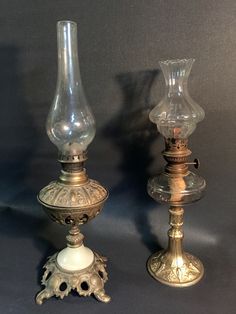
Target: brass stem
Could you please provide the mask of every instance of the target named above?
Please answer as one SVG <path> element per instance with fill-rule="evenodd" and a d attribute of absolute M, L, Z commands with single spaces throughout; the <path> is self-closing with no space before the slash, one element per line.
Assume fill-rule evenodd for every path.
<path fill-rule="evenodd" d="M 182 242 L 183 240 L 183 236 L 184 236 L 182 227 L 183 225 L 183 219 L 184 209 L 181 207 L 177 207 L 171 206 L 169 210 L 170 215 L 169 218 L 169 223 L 171 227 L 168 232 L 169 241 L 168 246 L 168 250 L 171 256 L 182 256 L 183 252 Z"/>
<path fill-rule="evenodd" d="M 71 230 L 70 228 L 69 233 L 66 237 L 67 241 L 67 246 L 70 247 L 75 248 L 81 246 L 83 243 L 84 236 L 83 235 L 80 231 L 80 230 L 77 225 L 72 225 Z"/>

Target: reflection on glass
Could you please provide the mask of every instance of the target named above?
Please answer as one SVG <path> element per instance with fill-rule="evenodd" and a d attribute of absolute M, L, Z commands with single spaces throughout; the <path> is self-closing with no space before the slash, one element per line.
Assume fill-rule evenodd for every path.
<path fill-rule="evenodd" d="M 78 155 L 85 151 L 95 136 L 95 121 L 85 96 L 81 80 L 79 67 L 77 47 L 77 23 L 70 21 L 58 21 L 57 26 L 58 56 L 58 74 L 56 92 L 47 120 L 47 132 L 50 139 L 57 147 L 60 153 L 65 156 Z"/>
<path fill-rule="evenodd" d="M 205 114 L 202 108 L 190 97 L 187 86 L 188 78 L 193 64 L 195 60 L 193 59 L 184 59 L 180 60 L 173 60 L 161 61 L 160 64 L 162 70 L 165 78 L 166 88 L 165 95 L 158 105 L 150 112 L 150 120 L 158 125 L 157 126 L 160 133 L 166 138 L 184 139 L 189 137 L 195 129 L 197 123 L 204 119 Z"/>

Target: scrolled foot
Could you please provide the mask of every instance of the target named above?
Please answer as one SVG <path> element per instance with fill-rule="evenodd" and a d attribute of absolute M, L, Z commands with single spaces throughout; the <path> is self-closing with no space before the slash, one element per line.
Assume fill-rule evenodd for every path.
<path fill-rule="evenodd" d="M 99 301 L 106 303 L 109 303 L 111 301 L 111 297 L 106 294 L 104 289 L 100 289 L 102 290 L 99 290 L 95 292 L 94 293 L 95 298 Z"/>
<path fill-rule="evenodd" d="M 43 300 L 49 299 L 52 295 L 53 297 L 53 292 L 51 293 L 47 290 L 45 289 L 43 290 L 36 295 L 36 303 L 39 305 L 43 305 L 41 304 L 45 301 Z"/>

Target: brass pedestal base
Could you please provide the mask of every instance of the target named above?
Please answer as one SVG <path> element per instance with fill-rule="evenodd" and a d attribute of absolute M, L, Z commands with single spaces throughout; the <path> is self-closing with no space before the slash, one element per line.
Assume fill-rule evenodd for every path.
<path fill-rule="evenodd" d="M 181 256 L 171 254 L 169 251 L 164 250 L 153 254 L 149 259 L 147 264 L 148 270 L 152 277 L 157 280 L 164 284 L 175 287 L 187 287 L 196 284 L 202 277 L 204 273 L 204 268 L 200 260 L 192 255 L 184 252 Z"/>
<path fill-rule="evenodd" d="M 96 298 L 98 300 L 107 303 L 112 299 L 106 294 L 104 288 L 104 284 L 108 278 L 107 273 L 105 269 L 106 265 L 105 262 L 108 260 L 94 252 L 94 260 L 92 264 L 88 267 L 82 270 L 78 271 L 68 271 L 63 269 L 58 265 L 57 260 L 57 253 L 50 257 L 44 266 L 45 270 L 42 280 L 42 285 L 46 286 L 36 297 L 36 303 L 40 305 L 42 304 L 44 300 L 49 298 L 53 296 L 59 297 L 62 299 L 69 294 L 72 289 L 76 290 L 80 296 L 90 296 L 92 293 Z"/>
<path fill-rule="evenodd" d="M 165 138 L 166 148 L 162 154 L 167 162 L 164 172 L 155 178 L 150 180 L 148 186 L 148 193 L 154 200 L 169 204 L 169 223 L 171 228 L 168 231 L 168 245 L 167 249 L 153 254 L 149 259 L 147 264 L 148 270 L 152 277 L 164 284 L 175 287 L 187 287 L 195 284 L 203 277 L 204 271 L 204 267 L 199 259 L 188 253 L 184 252 L 183 247 L 183 240 L 184 236 L 183 227 L 183 222 L 184 210 L 182 206 L 193 203 L 201 198 L 206 185 L 204 179 L 196 175 L 188 170 L 188 164 L 194 164 L 197 168 L 200 163 L 196 160 L 192 163 L 187 162 L 191 152 L 187 147 L 187 139 Z"/>

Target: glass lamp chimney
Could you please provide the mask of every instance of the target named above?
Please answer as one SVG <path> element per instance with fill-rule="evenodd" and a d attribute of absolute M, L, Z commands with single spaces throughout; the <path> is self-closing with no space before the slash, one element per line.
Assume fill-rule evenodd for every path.
<path fill-rule="evenodd" d="M 77 156 L 84 152 L 92 141 L 95 135 L 95 121 L 85 96 L 81 80 L 78 57 L 77 44 L 77 24 L 72 21 L 59 21 L 57 24 L 58 61 L 58 73 L 56 90 L 53 102 L 48 116 L 46 125 L 47 133 L 52 143 L 56 145 L 61 156 L 66 159 L 69 156 Z"/>
<path fill-rule="evenodd" d="M 195 60 L 193 59 L 184 59 L 178 60 L 175 60 L 160 61 L 160 65 L 165 78 L 166 89 L 165 95 L 160 102 L 150 113 L 150 120 L 157 125 L 158 130 L 165 138 L 184 139 L 188 138 L 192 134 L 196 127 L 197 123 L 204 119 L 205 114 L 202 108 L 190 97 L 187 86 L 188 78 L 193 64 Z"/>

